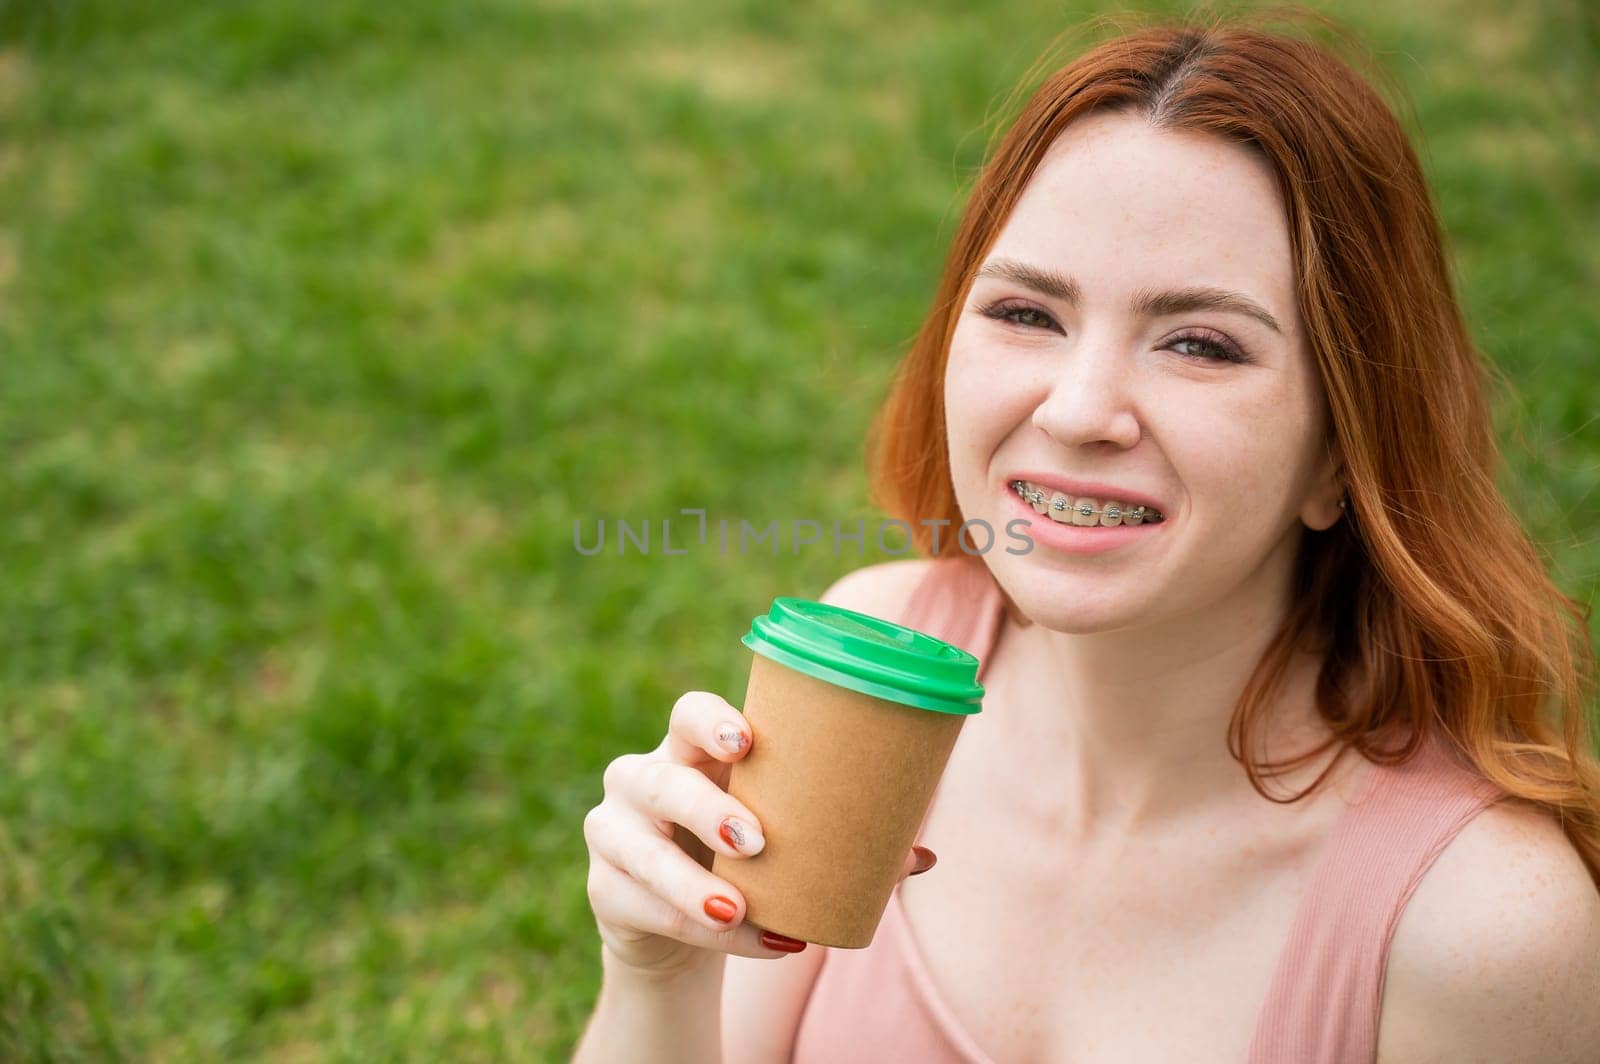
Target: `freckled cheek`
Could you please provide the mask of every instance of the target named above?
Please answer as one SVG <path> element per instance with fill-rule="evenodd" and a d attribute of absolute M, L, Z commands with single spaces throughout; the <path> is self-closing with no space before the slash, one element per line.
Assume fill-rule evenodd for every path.
<path fill-rule="evenodd" d="M 1180 430 L 1166 435 L 1166 449 L 1197 500 L 1202 497 L 1209 501 L 1206 507 L 1220 516 L 1274 507 L 1292 491 L 1292 482 L 1299 472 L 1306 442 L 1304 428 L 1258 408 L 1234 409 L 1223 403 L 1205 416 L 1185 417 Z"/>
<path fill-rule="evenodd" d="M 945 417 L 950 466 L 958 502 L 964 514 L 977 512 L 972 508 L 980 505 L 984 486 L 992 471 L 990 467 L 995 453 L 1015 426 L 1015 419 L 1000 400 L 999 382 L 974 363 L 956 358 L 954 353 L 945 377 Z"/>
<path fill-rule="evenodd" d="M 985 366 L 978 360 L 960 360 L 953 356 L 946 373 L 944 394 L 947 427 L 953 452 L 981 456 L 990 452 L 1022 423 L 1027 421 L 1037 397 L 1031 399 L 1024 382 L 991 366 Z"/>
<path fill-rule="evenodd" d="M 946 404 L 966 401 L 973 405 L 1003 408 L 1013 414 L 1019 405 L 1038 401 L 1041 381 L 1024 366 L 1019 365 L 1016 353 L 1006 351 L 998 345 L 975 344 L 968 346 L 961 345 L 958 331 L 946 368 Z"/>

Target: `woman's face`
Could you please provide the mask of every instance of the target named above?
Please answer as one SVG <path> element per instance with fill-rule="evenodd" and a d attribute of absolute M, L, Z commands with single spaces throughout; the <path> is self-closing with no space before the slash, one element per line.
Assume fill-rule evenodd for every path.
<path fill-rule="evenodd" d="M 1057 141 L 1027 187 L 974 282 L 954 332 L 944 385 L 953 486 L 965 520 L 984 519 L 997 534 L 985 557 L 1002 586 L 1030 618 L 1059 631 L 1107 631 L 1192 614 L 1222 622 L 1272 623 L 1304 527 L 1325 528 L 1338 518 L 1336 468 L 1327 450 L 1325 405 L 1299 317 L 1286 215 L 1269 165 L 1235 144 L 1207 136 L 1154 131 L 1138 116 L 1102 114 L 1079 119 Z M 1144 496 L 1165 516 L 1162 522 L 1111 528 L 1115 515 L 1074 516 L 1085 495 L 1099 511 Z M 1007 521 L 1031 519 L 1031 553 L 1008 554 Z M 1232 305 L 1211 304 L 1167 294 L 1200 289 L 1231 295 Z M 1018 496 L 1018 479 L 1042 489 L 1046 514 Z M 1058 488 L 1067 509 L 1048 507 Z"/>

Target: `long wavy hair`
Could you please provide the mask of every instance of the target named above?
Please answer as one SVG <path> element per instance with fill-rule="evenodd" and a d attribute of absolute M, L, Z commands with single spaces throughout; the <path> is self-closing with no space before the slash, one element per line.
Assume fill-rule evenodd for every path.
<path fill-rule="evenodd" d="M 1241 693 L 1227 739 L 1257 791 L 1271 801 L 1295 801 L 1316 790 L 1328 773 L 1287 800 L 1268 794 L 1261 781 L 1304 764 L 1337 742 L 1379 764 L 1405 762 L 1433 735 L 1445 734 L 1482 775 L 1508 793 L 1552 810 L 1600 885 L 1600 770 L 1585 708 L 1596 686 L 1587 609 L 1555 587 L 1534 544 L 1495 485 L 1499 453 L 1485 392 L 1493 371 L 1470 339 L 1456 297 L 1430 192 L 1408 137 L 1383 97 L 1340 53 L 1349 53 L 1379 81 L 1388 79 L 1344 29 L 1303 9 L 1279 9 L 1250 16 L 1192 15 L 1180 21 L 1135 25 L 1109 20 L 1118 33 L 1049 75 L 990 149 L 967 202 L 931 308 L 900 367 L 870 434 L 873 496 L 883 510 L 913 526 L 918 553 L 930 554 L 928 517 L 962 522 L 949 469 L 942 385 L 952 334 L 976 272 L 1050 145 L 1074 119 L 1096 112 L 1134 113 L 1161 130 L 1208 133 L 1237 143 L 1271 163 L 1286 207 L 1302 315 L 1323 389 L 1350 502 L 1345 518 L 1324 532 L 1305 535 L 1295 565 L 1295 604 Z M 1242 755 L 1297 649 L 1323 657 L 1315 698 L 1334 735 L 1317 749 L 1283 762 L 1260 764 Z M 1337 47 L 1266 27 L 1284 16 L 1332 31 Z M 1398 749 L 1381 742 L 1393 729 L 1409 737 Z"/>

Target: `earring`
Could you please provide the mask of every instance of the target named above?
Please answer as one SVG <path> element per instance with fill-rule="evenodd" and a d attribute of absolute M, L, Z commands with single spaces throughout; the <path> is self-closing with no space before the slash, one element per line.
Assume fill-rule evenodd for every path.
<path fill-rule="evenodd" d="M 1346 501 L 1342 496 L 1337 505 L 1340 510 L 1346 510 Z"/>

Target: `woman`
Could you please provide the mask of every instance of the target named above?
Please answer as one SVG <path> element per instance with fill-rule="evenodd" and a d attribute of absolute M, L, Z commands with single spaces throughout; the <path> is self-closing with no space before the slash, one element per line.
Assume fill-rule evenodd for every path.
<path fill-rule="evenodd" d="M 1600 774 L 1582 720 L 1592 676 L 1586 632 L 1494 487 L 1495 450 L 1479 357 L 1461 323 L 1422 172 L 1399 124 L 1367 83 L 1319 46 L 1236 22 L 1139 30 L 1097 48 L 1049 78 L 1026 106 L 979 177 L 933 307 L 876 426 L 876 488 L 887 511 L 919 528 L 929 555 L 934 520 L 1030 523 L 1031 552 L 967 549 L 856 571 L 824 598 L 952 638 L 984 661 L 985 711 L 965 727 L 920 834 L 939 871 L 901 883 L 870 949 L 801 951 L 742 922 L 743 898 L 705 868 L 706 846 L 733 857 L 760 850 L 760 821 L 720 788 L 756 740 L 734 707 L 705 692 L 680 699 L 658 750 L 616 760 L 585 826 L 606 977 L 579 1059 L 1281 1061 L 1596 1060 L 1600 1052 Z"/>

